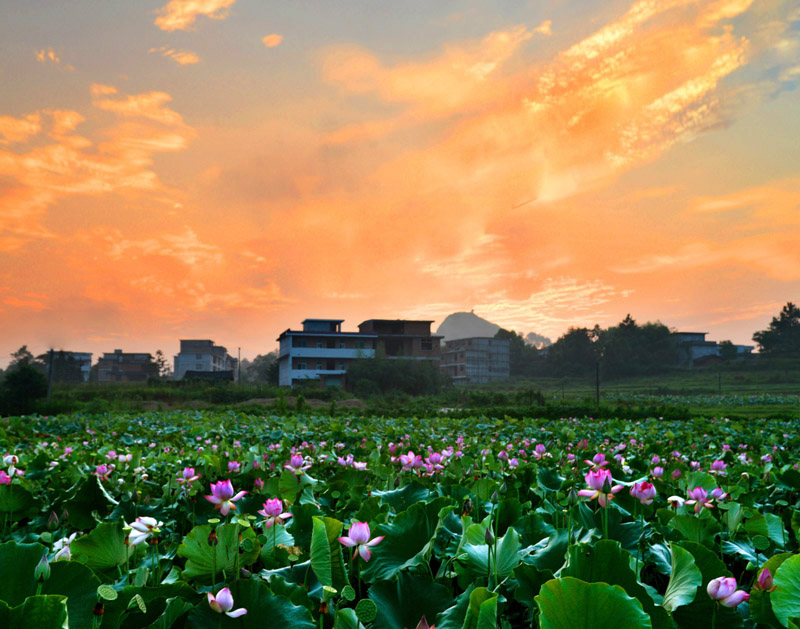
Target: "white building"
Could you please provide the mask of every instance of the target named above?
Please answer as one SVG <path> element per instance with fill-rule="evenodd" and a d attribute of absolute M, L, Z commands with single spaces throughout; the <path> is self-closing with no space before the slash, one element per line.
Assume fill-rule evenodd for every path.
<path fill-rule="evenodd" d="M 179 379 L 185 376 L 187 372 L 200 372 L 204 373 L 217 372 L 232 372 L 232 377 L 235 381 L 238 376 L 238 360 L 228 354 L 225 347 L 215 345 L 212 340 L 180 340 L 180 353 L 174 357 L 174 378 Z"/>
<path fill-rule="evenodd" d="M 377 335 L 340 331 L 343 320 L 323 319 L 307 319 L 302 322 L 303 327 L 302 332 L 288 329 L 279 336 L 279 385 L 284 386 L 292 386 L 299 383 L 316 379 L 321 386 L 345 386 L 345 375 L 350 362 L 360 358 L 374 358 Z"/>

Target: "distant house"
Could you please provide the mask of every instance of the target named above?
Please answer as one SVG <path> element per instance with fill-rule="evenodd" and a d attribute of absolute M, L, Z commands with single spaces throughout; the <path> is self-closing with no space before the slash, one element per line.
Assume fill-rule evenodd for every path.
<path fill-rule="evenodd" d="M 673 332 L 672 337 L 678 348 L 680 355 L 680 364 L 691 367 L 707 365 L 722 360 L 722 346 L 715 342 L 706 340 L 707 333 L 699 332 Z M 737 358 L 742 358 L 751 354 L 755 347 L 746 345 L 733 345 L 736 351 Z"/>
<path fill-rule="evenodd" d="M 374 358 L 377 335 L 352 332 L 342 332 L 341 327 L 343 320 L 329 319 L 307 319 L 302 322 L 303 330 L 294 330 L 288 329 L 279 336 L 279 384 L 284 387 L 315 381 L 321 386 L 333 386 L 344 387 L 347 368 L 352 361 L 361 358 Z"/>
<path fill-rule="evenodd" d="M 360 334 L 375 335 L 377 338 L 377 355 L 391 359 L 402 359 L 425 360 L 434 362 L 438 365 L 441 359 L 441 336 L 431 334 L 430 328 L 432 321 L 371 319 L 358 324 Z"/>
<path fill-rule="evenodd" d="M 450 341 L 446 341 L 442 350 L 440 368 L 441 372 L 451 378 L 454 384 L 459 385 L 488 383 L 509 378 L 510 372 L 510 345 L 508 339 L 499 339 L 491 337 L 475 337 Z"/>
<path fill-rule="evenodd" d="M 104 353 L 97 363 L 98 382 L 141 382 L 158 375 L 158 367 L 149 353 L 124 353 L 120 348 L 111 353 Z"/>
<path fill-rule="evenodd" d="M 238 369 L 238 360 L 228 354 L 225 347 L 217 345 L 211 340 L 180 340 L 180 352 L 174 358 L 174 378 L 179 379 L 187 377 L 187 372 L 193 372 L 193 377 L 201 377 L 197 374 L 205 373 L 209 374 L 217 372 L 230 372 L 235 381 Z M 226 376 L 221 379 L 228 379 Z"/>
<path fill-rule="evenodd" d="M 79 366 L 83 382 L 88 382 L 90 377 L 92 358 L 93 353 L 87 352 L 60 351 L 67 360 L 74 360 Z"/>

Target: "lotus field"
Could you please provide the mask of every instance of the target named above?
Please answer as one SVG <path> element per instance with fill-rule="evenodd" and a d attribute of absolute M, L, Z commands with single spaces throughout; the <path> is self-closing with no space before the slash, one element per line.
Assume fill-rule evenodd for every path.
<path fill-rule="evenodd" d="M 572 628 L 577 627 L 800 627 L 800 429 L 800 421 L 732 421 L 720 419 L 626 421 L 565 418 L 557 421 L 494 419 L 328 417 L 296 414 L 285 417 L 216 412 L 167 412 L 145 414 L 2 419 L 0 427 L 0 627 L 207 628 L 233 627 L 443 629 L 510 627 Z"/>

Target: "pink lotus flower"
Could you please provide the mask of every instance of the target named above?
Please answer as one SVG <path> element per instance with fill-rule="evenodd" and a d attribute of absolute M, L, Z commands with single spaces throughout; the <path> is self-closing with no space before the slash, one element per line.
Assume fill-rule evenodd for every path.
<path fill-rule="evenodd" d="M 652 503 L 656 495 L 656 490 L 653 484 L 647 481 L 644 481 L 640 483 L 634 483 L 630 490 L 630 494 L 644 505 L 648 505 Z"/>
<path fill-rule="evenodd" d="M 711 465 L 709 472 L 712 474 L 726 475 L 726 469 L 727 465 L 724 461 L 720 460 L 715 460 Z"/>
<path fill-rule="evenodd" d="M 604 453 L 598 453 L 590 460 L 583 460 L 587 465 L 591 465 L 595 469 L 602 468 L 608 465 L 610 463 L 606 459 Z"/>
<path fill-rule="evenodd" d="M 234 489 L 230 480 L 224 480 L 210 485 L 212 495 L 204 497 L 210 502 L 216 505 L 214 508 L 219 510 L 223 516 L 227 515 L 231 509 L 236 510 L 236 505 L 232 504 L 248 493 L 245 491 L 240 491 L 234 495 Z"/>
<path fill-rule="evenodd" d="M 533 454 L 534 459 L 539 460 L 543 458 L 552 456 L 547 452 L 545 445 L 540 443 L 536 445 Z"/>
<path fill-rule="evenodd" d="M 218 592 L 215 598 L 210 591 L 207 595 L 210 608 L 218 613 L 223 613 L 232 618 L 236 618 L 244 615 L 248 612 L 245 608 L 241 608 L 231 611 L 234 603 L 233 597 L 229 588 L 225 587 Z"/>
<path fill-rule="evenodd" d="M 0 485 L 4 484 L 6 485 L 10 485 L 11 483 L 11 477 L 4 472 L 6 471 L 0 470 Z"/>
<path fill-rule="evenodd" d="M 264 488 L 264 483 L 263 479 L 259 478 L 256 478 L 254 482 L 254 487 L 256 490 L 260 490 Z"/>
<path fill-rule="evenodd" d="M 303 473 L 312 466 L 310 464 L 306 464 L 304 459 L 302 455 L 297 454 L 293 454 L 288 462 L 284 466 L 284 468 L 289 470 L 296 474 Z"/>
<path fill-rule="evenodd" d="M 709 498 L 708 492 L 701 487 L 698 487 L 688 492 L 689 499 L 685 500 L 684 504 L 689 505 L 694 505 L 695 513 L 699 513 L 704 507 L 709 508 L 713 508 L 713 504 Z"/>
<path fill-rule="evenodd" d="M 263 503 L 263 508 L 257 512 L 267 518 L 264 523 L 265 528 L 268 529 L 275 525 L 283 525 L 286 520 L 292 517 L 292 514 L 288 512 L 283 512 L 284 504 L 282 500 L 277 498 L 269 499 Z"/>
<path fill-rule="evenodd" d="M 623 485 L 612 485 L 613 481 L 611 472 L 601 467 L 600 469 L 590 471 L 585 475 L 585 480 L 590 489 L 582 489 L 577 494 L 583 497 L 587 497 L 591 500 L 597 498 L 601 507 L 606 508 L 609 501 L 613 498 L 615 494 L 622 490 Z"/>
<path fill-rule="evenodd" d="M 406 471 L 411 470 L 415 470 L 421 468 L 423 464 L 422 455 L 415 455 L 413 451 L 409 451 L 406 455 L 400 455 L 399 459 L 402 466 L 402 470 Z"/>
<path fill-rule="evenodd" d="M 113 464 L 110 465 L 102 464 L 97 466 L 94 474 L 101 480 L 108 480 L 115 467 Z"/>
<path fill-rule="evenodd" d="M 185 484 L 190 485 L 195 481 L 199 480 L 200 476 L 195 474 L 195 469 L 190 467 L 185 467 L 183 471 L 179 475 L 178 479 L 178 483 L 182 485 Z"/>
<path fill-rule="evenodd" d="M 383 540 L 385 536 L 379 536 L 370 540 L 370 529 L 368 523 L 364 522 L 354 522 L 350 527 L 348 536 L 339 537 L 338 541 L 346 547 L 355 547 L 352 559 L 354 560 L 357 552 L 367 563 L 371 556 L 371 551 L 369 547 L 375 546 Z"/>
<path fill-rule="evenodd" d="M 737 582 L 735 578 L 731 577 L 719 577 L 710 581 L 707 586 L 707 592 L 710 597 L 726 607 L 734 608 L 743 602 L 749 600 L 750 596 L 748 593 L 742 590 L 737 590 Z"/>
<path fill-rule="evenodd" d="M 235 461 L 229 461 L 228 464 L 228 471 L 232 473 L 238 473 L 241 469 L 241 464 L 237 461 L 233 460 Z"/>

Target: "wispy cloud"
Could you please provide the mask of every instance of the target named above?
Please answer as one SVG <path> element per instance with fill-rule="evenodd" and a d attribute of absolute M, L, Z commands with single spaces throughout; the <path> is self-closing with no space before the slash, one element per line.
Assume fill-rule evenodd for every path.
<path fill-rule="evenodd" d="M 181 65 L 190 65 L 199 63 L 200 59 L 196 54 L 190 51 L 178 50 L 165 46 L 157 48 L 152 48 L 147 52 L 152 53 L 159 53 L 163 56 L 171 59 Z"/>
<path fill-rule="evenodd" d="M 157 11 L 159 15 L 155 21 L 155 25 L 166 31 L 185 30 L 191 27 L 199 15 L 214 19 L 225 19 L 236 0 L 171 0 L 168 4 Z"/>

